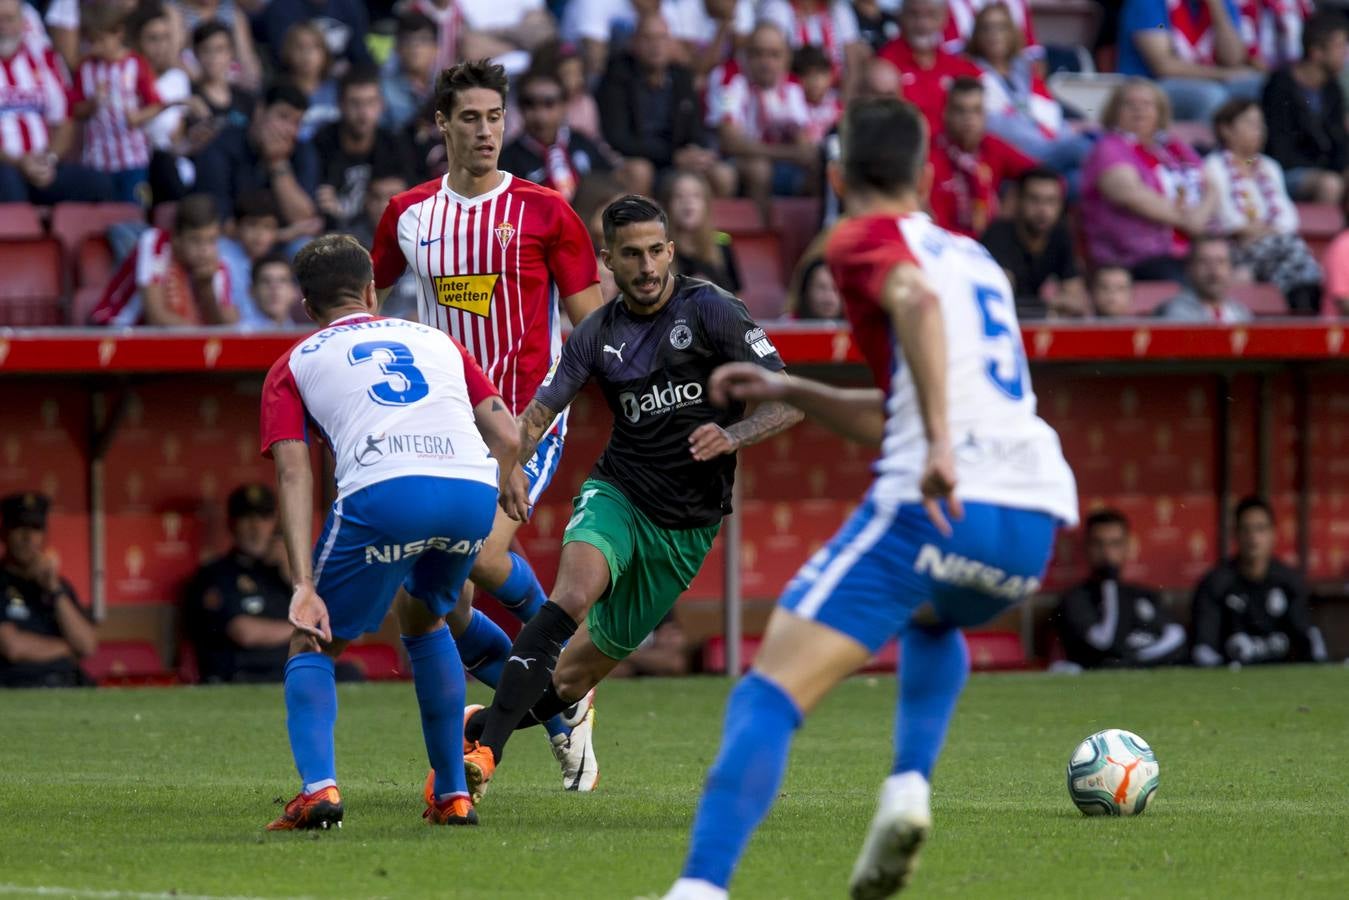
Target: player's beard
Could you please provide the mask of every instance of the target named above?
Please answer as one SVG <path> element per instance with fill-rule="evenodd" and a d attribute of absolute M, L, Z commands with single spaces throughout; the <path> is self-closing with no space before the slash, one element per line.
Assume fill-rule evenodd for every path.
<path fill-rule="evenodd" d="M 632 283 L 622 292 L 634 303 L 643 307 L 649 307 L 657 305 L 665 294 L 671 276 L 668 268 L 659 282 L 659 289 L 651 299 L 647 299 L 644 295 L 639 297 L 634 291 L 637 285 Z"/>

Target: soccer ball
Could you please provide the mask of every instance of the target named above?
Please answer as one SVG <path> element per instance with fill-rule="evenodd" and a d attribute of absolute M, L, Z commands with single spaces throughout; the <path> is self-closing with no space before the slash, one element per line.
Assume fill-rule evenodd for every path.
<path fill-rule="evenodd" d="M 1159 765 L 1153 751 L 1146 741 L 1137 735 L 1121 729 L 1108 729 L 1092 735 L 1078 745 L 1067 765 L 1067 787 L 1073 801 L 1085 815 L 1129 816 L 1143 813 L 1155 794 L 1159 779 Z"/>

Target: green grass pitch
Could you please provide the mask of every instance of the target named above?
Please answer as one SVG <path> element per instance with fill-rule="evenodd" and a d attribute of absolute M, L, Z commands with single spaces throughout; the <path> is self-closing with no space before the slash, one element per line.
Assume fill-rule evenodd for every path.
<path fill-rule="evenodd" d="M 478 829 L 436 829 L 421 821 L 420 787 L 426 768 L 410 684 L 343 686 L 337 736 L 339 776 L 348 810 L 344 829 L 330 834 L 266 834 L 261 827 L 296 790 L 279 687 L 0 693 L 0 896 L 464 897 L 619 898 L 660 895 L 677 874 L 702 777 L 717 748 L 727 681 L 711 678 L 606 684 L 598 694 L 597 751 L 604 777 L 595 795 L 565 794 L 541 732 L 519 734 L 481 809 Z M 1349 897 L 1348 669 L 1291 667 L 1276 670 L 973 676 L 953 726 L 934 786 L 934 833 L 909 895 L 913 897 Z M 733 885 L 734 896 L 749 898 L 839 898 L 889 764 L 894 682 L 884 677 L 853 679 L 838 690 L 802 729 L 778 805 L 756 837 Z M 1085 819 L 1070 804 L 1063 779 L 1066 760 L 1080 738 L 1107 726 L 1134 729 L 1153 744 L 1161 765 L 1161 786 L 1151 810 L 1137 819 Z"/>

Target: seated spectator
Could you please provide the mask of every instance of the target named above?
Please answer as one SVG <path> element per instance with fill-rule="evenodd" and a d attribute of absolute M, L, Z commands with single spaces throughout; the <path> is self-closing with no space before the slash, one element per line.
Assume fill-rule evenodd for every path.
<path fill-rule="evenodd" d="M 127 35 L 132 47 L 147 61 L 155 77 L 155 89 L 166 107 L 144 127 L 150 147 L 148 174 L 151 206 L 177 201 L 187 194 L 195 180 L 195 173 L 190 161 L 184 158 L 187 153 L 187 120 L 192 93 L 190 76 L 181 65 L 182 47 L 178 17 L 168 7 L 156 0 L 143 0 L 126 21 Z"/>
<path fill-rule="evenodd" d="M 978 67 L 968 59 L 949 53 L 941 48 L 947 12 L 946 0 L 906 0 L 899 12 L 901 35 L 880 50 L 879 58 L 888 61 L 899 70 L 901 78 L 901 96 L 919 109 L 927 120 L 930 132 L 934 134 L 941 130 L 946 103 L 946 92 L 953 80 L 960 77 L 980 78 L 982 74 Z"/>
<path fill-rule="evenodd" d="M 257 90 L 262 86 L 264 72 L 253 38 L 253 31 L 249 16 L 260 4 L 251 0 L 174 0 L 174 13 L 179 22 L 182 40 L 188 38 L 197 29 L 206 24 L 216 24 L 224 27 L 230 36 L 236 58 L 231 77 L 252 90 Z"/>
<path fill-rule="evenodd" d="M 1228 663 L 1248 664 L 1293 661 L 1326 661 L 1327 653 L 1322 634 L 1312 623 L 1308 595 L 1304 581 L 1295 569 L 1274 558 L 1275 531 L 1273 510 L 1265 500 L 1249 496 L 1238 503 L 1234 516 L 1238 552 L 1206 575 L 1195 591 L 1192 616 L 1193 660 L 1196 665 L 1207 667 Z"/>
<path fill-rule="evenodd" d="M 820 248 L 816 247 L 815 252 L 804 255 L 792 278 L 787 297 L 787 313 L 790 318 L 803 321 L 839 321 L 845 318 L 842 300 Z"/>
<path fill-rule="evenodd" d="M 437 67 L 437 24 L 421 12 L 408 11 L 398 17 L 395 48 L 381 80 L 384 103 L 382 126 L 396 131 L 403 128 L 433 96 L 436 73 L 448 65 Z"/>
<path fill-rule="evenodd" d="M 1234 0 L 1124 0 L 1120 13 L 1118 70 L 1121 74 L 1154 78 L 1168 97 L 1177 120 L 1209 122 L 1219 106 L 1234 97 L 1253 98 L 1259 95 L 1264 74 L 1250 65 L 1249 50 L 1238 29 L 1239 14 Z"/>
<path fill-rule="evenodd" d="M 283 63 L 282 53 L 288 33 L 297 24 L 322 21 L 326 52 L 352 66 L 369 66 L 375 64 L 366 46 L 366 37 L 369 31 L 369 15 L 366 3 L 361 0 L 268 0 L 265 7 L 257 17 L 256 31 L 264 44 L 271 48 L 276 63 Z"/>
<path fill-rule="evenodd" d="M 775 24 L 787 35 L 789 45 L 794 51 L 809 46 L 821 49 L 830 63 L 835 79 L 843 83 L 845 78 L 855 78 L 870 55 L 870 48 L 862 39 L 853 7 L 848 0 L 762 0 L 757 11 L 759 21 L 767 21 Z"/>
<path fill-rule="evenodd" d="M 562 83 L 567 101 L 566 123 L 571 129 L 597 141 L 603 140 L 603 128 L 598 104 L 587 80 L 583 60 L 578 48 L 571 44 L 558 43 L 553 65 L 558 76 Z"/>
<path fill-rule="evenodd" d="M 144 127 L 165 108 L 155 85 L 155 75 L 146 59 L 128 50 L 124 15 L 114 6 L 100 4 L 87 6 L 82 13 L 82 31 L 92 50 L 75 71 L 71 100 L 75 118 L 84 122 L 84 146 L 82 160 L 85 165 L 108 176 L 113 191 L 107 199 L 149 205 L 149 174 L 150 144 Z"/>
<path fill-rule="evenodd" d="M 1139 668 L 1183 662 L 1188 657 L 1185 630 L 1168 615 L 1155 591 L 1121 580 L 1129 556 L 1130 530 L 1128 519 L 1117 510 L 1107 509 L 1092 513 L 1085 522 L 1086 557 L 1091 570 L 1086 581 L 1064 594 L 1053 616 L 1068 662 L 1085 669 L 1110 668 Z"/>
<path fill-rule="evenodd" d="M 690 649 L 684 632 L 672 612 L 638 645 L 636 650 L 611 670 L 608 677 L 677 677 L 687 675 L 690 669 Z"/>
<path fill-rule="evenodd" d="M 697 172 L 679 171 L 667 177 L 663 185 L 661 202 L 669 217 L 669 236 L 675 246 L 674 270 L 679 274 L 708 281 L 733 294 L 739 293 L 741 283 L 734 255 L 731 236 L 715 229 L 711 219 L 712 190 L 707 180 Z"/>
<path fill-rule="evenodd" d="M 286 553 L 277 533 L 277 503 L 273 491 L 262 484 L 237 487 L 228 497 L 227 506 L 233 545 L 229 552 L 199 569 L 185 589 L 183 615 L 186 636 L 195 649 L 201 680 L 208 683 L 235 682 L 281 682 L 294 629 L 287 620 L 292 590 L 286 570 Z"/>
<path fill-rule="evenodd" d="M 405 173 L 411 166 L 406 150 L 393 132 L 378 126 L 384 110 L 378 71 L 371 69 L 352 69 L 342 78 L 339 90 L 340 120 L 324 127 L 314 139 L 315 150 L 321 162 L 320 183 L 315 195 L 316 205 L 325 218 L 327 227 L 332 230 L 346 230 L 361 216 L 369 183 L 376 175 Z"/>
<path fill-rule="evenodd" d="M 460 38 L 461 59 L 489 58 L 503 66 L 512 77 L 522 73 L 530 67 L 531 53 L 537 48 L 553 39 L 557 32 L 556 22 L 543 0 L 456 0 L 465 27 Z"/>
<path fill-rule="evenodd" d="M 320 162 L 312 143 L 298 140 L 299 127 L 307 105 L 306 96 L 292 85 L 281 83 L 268 89 L 262 108 L 246 126 L 230 126 L 221 130 L 217 137 L 194 158 L 198 190 L 212 195 L 222 216 L 232 216 L 235 198 L 249 192 L 266 189 L 273 193 L 283 225 L 295 227 L 312 236 L 322 229 L 322 219 L 317 216 L 313 200 L 321 173 Z"/>
<path fill-rule="evenodd" d="M 200 75 L 193 87 L 193 101 L 190 105 L 191 122 L 198 134 L 190 143 L 194 153 L 223 129 L 234 126 L 247 126 L 252 118 L 257 105 L 258 96 L 233 81 L 236 55 L 232 35 L 227 27 L 214 21 L 201 24 L 192 33 L 193 50 L 199 65 Z"/>
<path fill-rule="evenodd" d="M 1038 70 L 1038 60 L 1022 45 L 1023 37 L 1006 5 L 999 2 L 984 6 L 975 19 L 967 50 L 981 70 L 988 129 L 990 133 L 1010 143 L 1032 158 L 1071 179 L 1075 177 L 1092 145 L 1091 138 L 1075 131 L 1065 121 L 1063 109 L 1050 93 Z"/>
<path fill-rule="evenodd" d="M 616 168 L 604 150 L 584 136 L 572 133 L 563 123 L 565 112 L 563 90 L 560 80 L 551 72 L 532 70 L 519 80 L 519 104 L 524 120 L 524 132 L 502 150 L 499 164 L 501 169 L 557 191 L 570 202 L 575 195 L 580 179 L 591 172 L 610 173 Z"/>
<path fill-rule="evenodd" d="M 64 75 L 55 56 L 25 40 L 23 6 L 20 0 L 0 0 L 0 78 L 7 84 L 0 96 L 0 202 L 30 202 L 44 206 L 64 201 L 99 202 L 112 194 L 108 176 L 89 168 L 61 162 L 74 136 Z"/>
<path fill-rule="evenodd" d="M 1036 60 L 1043 58 L 1045 50 L 1039 45 L 1034 32 L 1033 20 L 1028 0 L 949 0 L 949 10 L 944 33 L 944 49 L 953 54 L 964 52 L 973 58 L 978 56 L 969 46 L 977 31 L 979 17 L 991 8 L 1000 7 L 1004 10 L 1019 47 Z"/>
<path fill-rule="evenodd" d="M 853 96 L 854 100 L 869 97 L 894 97 L 900 95 L 900 74 L 894 65 L 882 59 L 872 58 L 866 64 Z M 832 227 L 841 213 L 841 203 L 827 174 L 827 166 L 840 160 L 841 146 L 837 125 L 823 140 L 822 156 L 826 169 L 821 180 L 823 197 L 821 231 Z"/>
<path fill-rule="evenodd" d="M 1062 179 L 1050 170 L 1035 168 L 1025 172 L 1018 178 L 1015 210 L 1012 219 L 998 219 L 989 226 L 980 239 L 1007 274 L 1012 285 L 1019 316 L 1032 318 L 1084 316 L 1088 311 L 1086 290 L 1075 255 L 1073 238 L 1064 219 L 1064 189 Z"/>
<path fill-rule="evenodd" d="M 1345 170 L 1349 162 L 1349 138 L 1345 124 L 1346 106 L 1340 79 L 1349 51 L 1349 22 L 1341 12 L 1326 10 L 1311 16 L 1302 35 L 1303 59 L 1274 72 L 1266 83 L 1261 101 L 1269 133 L 1264 151 L 1284 169 L 1289 192 L 1294 199 L 1341 205 L 1345 199 Z"/>
<path fill-rule="evenodd" d="M 718 193 L 726 196 L 734 191 L 735 171 L 709 148 L 709 136 L 702 120 L 701 101 L 694 88 L 692 74 L 685 67 L 671 63 L 672 42 L 667 24 L 659 15 L 647 15 L 640 19 L 627 51 L 613 56 L 595 94 L 604 109 L 603 134 L 609 146 L 627 158 L 648 160 L 659 179 L 674 168 L 696 172 L 708 178 Z"/>
<path fill-rule="evenodd" d="M 561 22 L 561 35 L 564 41 L 579 43 L 588 78 L 598 78 L 607 68 L 612 41 L 615 50 L 622 49 L 631 35 L 642 12 L 656 12 L 662 8 L 661 0 L 572 0 L 564 6 Z"/>
<path fill-rule="evenodd" d="M 975 239 L 983 233 L 997 216 L 999 197 L 1003 184 L 1035 166 L 1034 161 L 1006 142 L 986 133 L 983 91 L 980 81 L 964 77 L 956 79 L 949 90 L 943 129 L 934 135 L 930 157 L 932 179 L 929 206 L 935 224 Z"/>
<path fill-rule="evenodd" d="M 1205 159 L 1204 168 L 1218 199 L 1216 219 L 1217 230 L 1232 240 L 1237 265 L 1249 268 L 1257 280 L 1274 284 L 1284 294 L 1292 311 L 1307 314 L 1320 311 L 1322 271 L 1306 242 L 1298 234 L 1299 215 L 1287 192 L 1279 165 L 1259 152 L 1265 141 L 1265 125 L 1260 106 L 1253 100 L 1231 100 L 1218 111 L 1213 122 L 1220 148 Z"/>
<path fill-rule="evenodd" d="M 1120 266 L 1102 266 L 1095 270 L 1091 279 L 1091 300 L 1096 316 L 1100 318 L 1121 318 L 1133 315 L 1133 284 L 1132 277 L 1128 269 Z"/>
<path fill-rule="evenodd" d="M 236 203 L 230 230 L 232 236 L 222 236 L 218 242 L 219 256 L 229 274 L 231 290 L 231 302 L 238 311 L 240 324 L 247 326 L 266 325 L 266 316 L 254 307 L 251 290 L 254 263 L 273 254 L 284 241 L 274 199 L 267 190 L 258 190 L 241 196 Z"/>
<path fill-rule="evenodd" d="M 78 667 L 78 660 L 95 652 L 98 640 L 88 611 L 81 606 L 71 584 L 60 575 L 59 556 L 47 546 L 48 498 L 38 493 L 8 495 L 0 501 L 0 525 L 5 552 L 0 571 L 0 674 L 0 687 L 50 687 L 73 686 L 88 683 Z"/>
<path fill-rule="evenodd" d="M 260 328 L 280 330 L 291 330 L 301 326 L 303 314 L 299 289 L 289 262 L 282 254 L 272 254 L 255 261 L 251 267 L 251 301 L 259 316 L 259 321 L 253 324 Z"/>
<path fill-rule="evenodd" d="M 742 191 L 757 202 L 765 223 L 769 220 L 772 196 L 791 196 L 811 192 L 817 187 L 815 173 L 820 163 L 818 147 L 809 137 L 809 113 L 802 87 L 789 79 L 790 51 L 785 37 L 778 26 L 765 22 L 756 26 L 747 43 L 747 69 L 732 76 L 709 104 L 708 123 L 718 129 L 721 153 L 733 158 L 741 183 Z"/>
<path fill-rule="evenodd" d="M 828 58 L 821 49 L 813 45 L 807 45 L 798 49 L 793 56 L 792 68 L 793 76 L 801 86 L 806 99 L 808 116 L 808 133 L 813 141 L 820 141 L 833 130 L 841 118 L 843 109 L 840 95 L 834 87 L 834 74 Z"/>
<path fill-rule="evenodd" d="M 368 186 L 362 214 L 346 231 L 354 237 L 364 246 L 373 246 L 375 232 L 379 221 L 393 197 L 409 188 L 408 181 L 399 173 L 375 173 Z M 416 272 L 409 268 L 400 277 L 384 300 L 380 308 L 380 315 L 417 321 L 418 317 L 419 282 Z"/>
<path fill-rule="evenodd" d="M 669 24 L 673 36 L 680 44 L 679 58 L 686 61 L 695 78 L 695 84 L 701 88 L 707 76 L 713 69 L 731 59 L 738 44 L 747 38 L 755 23 L 755 0 L 667 0 L 660 4 L 660 12 Z"/>
<path fill-rule="evenodd" d="M 332 60 L 323 32 L 313 22 L 299 22 L 287 32 L 281 51 L 281 66 L 284 78 L 305 96 L 307 103 L 297 137 L 302 142 L 308 142 L 320 128 L 340 117 L 338 102 L 338 81 L 331 76 Z"/>
<path fill-rule="evenodd" d="M 90 317 L 93 324 L 122 326 L 141 325 L 163 326 L 232 324 L 240 317 L 232 301 L 228 271 L 220 259 L 217 244 L 220 232 L 218 212 L 210 195 L 194 194 L 179 202 L 172 234 L 155 227 L 143 231 L 133 251 L 114 274 Z"/>
<path fill-rule="evenodd" d="M 52 46 L 67 69 L 71 71 L 77 68 L 82 57 L 81 26 L 81 8 L 84 4 L 83 0 L 51 0 L 45 6 L 45 15 L 40 16 L 34 7 L 42 5 L 28 2 L 23 3 L 23 14 L 25 18 L 25 36 L 36 46 Z M 130 15 L 138 4 L 138 0 L 104 0 L 107 4 L 115 7 L 124 14 Z"/>
<path fill-rule="evenodd" d="M 888 4 L 884 8 L 878 0 L 854 0 L 853 5 L 854 14 L 858 22 L 859 38 L 869 46 L 873 52 L 878 52 L 887 44 L 898 37 L 900 33 L 899 21 Z"/>
<path fill-rule="evenodd" d="M 1091 264 L 1129 267 L 1134 280 L 1181 280 L 1190 238 L 1204 233 L 1218 202 L 1217 193 L 1204 175 L 1201 160 L 1189 146 L 1166 135 L 1171 112 L 1165 95 L 1155 84 L 1143 79 L 1131 79 L 1114 91 L 1103 113 L 1103 125 L 1110 130 L 1098 140 L 1083 167 L 1082 223 Z"/>
<path fill-rule="evenodd" d="M 1177 322 L 1230 324 L 1250 321 L 1253 317 L 1251 311 L 1240 302 L 1230 299 L 1229 292 L 1232 281 L 1232 252 L 1229 242 L 1221 236 L 1204 236 L 1195 240 L 1190 246 L 1190 258 L 1186 268 L 1186 286 L 1182 293 L 1163 303 L 1155 312 L 1161 318 Z"/>

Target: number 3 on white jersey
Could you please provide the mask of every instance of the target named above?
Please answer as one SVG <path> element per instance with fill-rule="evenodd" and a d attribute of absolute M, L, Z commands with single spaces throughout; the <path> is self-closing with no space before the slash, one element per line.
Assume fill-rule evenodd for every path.
<path fill-rule="evenodd" d="M 387 406 L 400 406 L 412 404 L 429 395 L 429 385 L 424 375 L 414 364 L 414 357 L 407 345 L 400 342 L 378 340 L 359 343 L 349 349 L 349 363 L 354 366 L 373 361 L 377 362 L 382 373 L 390 377 L 388 381 L 375 382 L 368 390 L 368 394 L 374 402 Z"/>
<path fill-rule="evenodd" d="M 985 348 L 985 373 L 993 385 L 1011 400 L 1020 401 L 1025 395 L 1025 372 L 1028 364 L 1007 296 L 999 288 L 981 284 L 974 284 L 974 297 L 982 316 Z"/>

